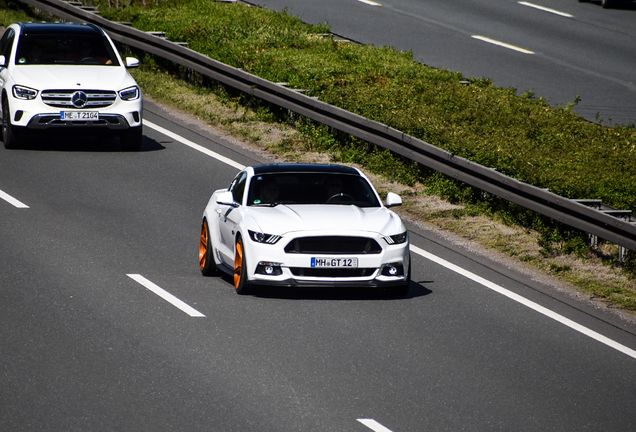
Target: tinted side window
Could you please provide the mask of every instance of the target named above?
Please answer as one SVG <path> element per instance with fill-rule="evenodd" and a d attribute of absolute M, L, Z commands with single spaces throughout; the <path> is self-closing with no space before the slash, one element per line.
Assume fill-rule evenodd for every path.
<path fill-rule="evenodd" d="M 234 201 L 242 204 L 243 200 L 242 200 L 245 189 L 247 174 L 243 171 L 235 180 L 232 185 L 230 190 L 232 191 Z"/>
<path fill-rule="evenodd" d="M 13 42 L 15 37 L 15 33 L 13 29 L 9 28 L 5 32 L 0 40 L 0 55 L 4 55 L 7 63 L 8 63 L 11 53 Z"/>

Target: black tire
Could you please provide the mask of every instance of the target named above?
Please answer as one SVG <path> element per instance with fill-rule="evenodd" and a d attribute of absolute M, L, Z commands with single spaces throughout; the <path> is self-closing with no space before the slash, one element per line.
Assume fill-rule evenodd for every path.
<path fill-rule="evenodd" d="M 616 3 L 616 0 L 602 0 L 602 7 L 605 8 L 609 8 L 613 7 Z"/>
<path fill-rule="evenodd" d="M 207 276 L 213 276 L 218 275 L 219 271 L 216 264 L 213 254 L 213 246 L 210 239 L 209 227 L 206 219 L 202 222 L 199 251 L 199 264 L 202 275 Z"/>
<path fill-rule="evenodd" d="M 237 294 L 241 295 L 248 294 L 250 286 L 247 277 L 247 270 L 246 265 L 245 252 L 240 234 L 237 238 L 235 248 L 234 280 L 234 284 L 235 288 Z"/>
<path fill-rule="evenodd" d="M 10 120 L 10 112 L 7 100 L 3 98 L 2 105 L 2 113 L 3 111 L 2 120 L 2 137 L 5 149 L 14 149 L 18 148 L 19 144 L 19 140 L 17 138 Z"/>
<path fill-rule="evenodd" d="M 120 142 L 122 150 L 130 152 L 136 152 L 140 150 L 142 146 L 143 134 L 142 127 L 136 127 L 138 128 L 133 128 L 123 133 L 120 137 Z"/>

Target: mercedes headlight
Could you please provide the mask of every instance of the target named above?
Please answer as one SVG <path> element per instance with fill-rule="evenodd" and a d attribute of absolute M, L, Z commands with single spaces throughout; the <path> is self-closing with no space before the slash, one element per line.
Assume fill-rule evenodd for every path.
<path fill-rule="evenodd" d="M 22 86 L 14 85 L 13 88 L 13 94 L 15 98 L 23 100 L 31 100 L 36 98 L 38 94 L 37 90 Z"/>
<path fill-rule="evenodd" d="M 140 91 L 138 87 L 137 86 L 133 86 L 119 91 L 119 95 L 122 100 L 128 101 L 132 101 L 138 99 L 140 96 Z"/>

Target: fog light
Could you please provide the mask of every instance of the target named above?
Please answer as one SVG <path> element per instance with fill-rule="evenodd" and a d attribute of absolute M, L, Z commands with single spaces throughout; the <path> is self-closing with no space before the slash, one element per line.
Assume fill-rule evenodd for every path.
<path fill-rule="evenodd" d="M 402 263 L 388 263 L 390 264 L 385 264 L 381 270 L 381 275 L 386 276 L 397 277 L 404 276 L 404 267 Z"/>
<path fill-rule="evenodd" d="M 269 276 L 276 276 L 282 274 L 281 263 L 271 262 L 259 262 L 256 269 L 256 273 Z"/>

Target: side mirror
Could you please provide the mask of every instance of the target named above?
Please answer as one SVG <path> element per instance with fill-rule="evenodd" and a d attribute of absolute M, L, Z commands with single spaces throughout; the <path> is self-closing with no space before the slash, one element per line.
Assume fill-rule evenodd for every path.
<path fill-rule="evenodd" d="M 135 68 L 139 67 L 140 63 L 138 59 L 130 57 L 126 57 L 125 61 L 126 63 L 126 68 Z"/>
<path fill-rule="evenodd" d="M 234 200 L 232 192 L 228 191 L 226 191 L 220 194 L 219 194 L 216 200 L 217 205 L 218 204 L 225 205 L 233 207 L 238 207 L 240 203 L 236 203 Z"/>
<path fill-rule="evenodd" d="M 402 202 L 401 197 L 394 193 L 390 192 L 387 194 L 386 201 L 386 207 L 393 207 L 402 205 Z"/>
<path fill-rule="evenodd" d="M 0 55 L 0 67 L 6 67 L 6 59 L 4 55 Z"/>

